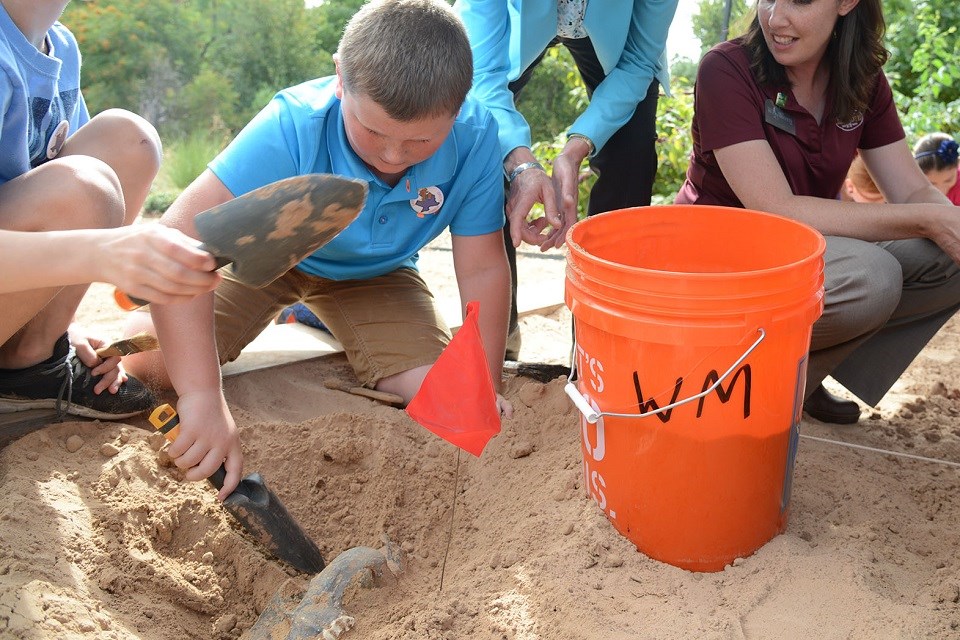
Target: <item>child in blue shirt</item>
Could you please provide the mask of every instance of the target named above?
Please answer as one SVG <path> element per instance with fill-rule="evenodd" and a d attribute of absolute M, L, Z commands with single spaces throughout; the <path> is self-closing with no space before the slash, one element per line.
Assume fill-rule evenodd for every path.
<path fill-rule="evenodd" d="M 196 242 L 178 231 L 156 225 L 127 226 L 137 217 L 161 162 L 160 140 L 152 126 L 136 115 L 115 108 L 90 118 L 79 87 L 80 56 L 74 35 L 57 20 L 69 0 L 37 0 L 33 2 L 0 2 L 0 233 L 0 406 L 0 413 L 51 407 L 61 416 L 68 414 L 105 419 L 127 418 L 154 406 L 154 396 L 137 380 L 126 375 L 117 357 L 101 359 L 94 351 L 104 343 L 71 322 L 90 281 L 114 283 L 134 295 L 157 302 L 174 302 L 214 288 L 219 280 L 212 256 L 196 249 Z"/>
<path fill-rule="evenodd" d="M 126 360 L 129 369 L 171 384 L 179 395 L 180 434 L 168 452 L 190 481 L 209 477 L 223 462 L 228 473 L 219 496 L 228 496 L 240 479 L 242 456 L 234 422 L 223 396 L 218 362 L 232 361 L 285 307 L 302 300 L 341 342 L 358 378 L 364 385 L 411 399 L 449 339 L 449 332 L 435 309 L 432 295 L 415 268 L 419 250 L 448 227 L 452 235 L 454 265 L 462 302 L 479 301 L 481 330 L 493 387 L 500 388 L 510 289 L 510 274 L 503 245 L 502 168 L 495 122 L 485 107 L 465 98 L 472 82 L 472 57 L 464 26 L 443 0 L 374 0 L 362 7 L 347 25 L 335 57 L 337 75 L 310 81 L 278 93 L 170 208 L 163 218 L 192 235 L 195 214 L 259 187 L 291 176 L 321 172 L 367 180 L 369 193 L 361 215 L 339 235 L 266 288 L 255 289 L 238 282 L 228 271 L 215 293 L 178 306 L 151 304 L 152 318 L 163 349 L 163 363 L 156 354 L 139 354 Z M 498 395 L 499 408 L 508 416 L 512 407 Z M 147 314 L 138 314 L 142 324 L 129 326 L 128 331 L 141 330 Z"/>

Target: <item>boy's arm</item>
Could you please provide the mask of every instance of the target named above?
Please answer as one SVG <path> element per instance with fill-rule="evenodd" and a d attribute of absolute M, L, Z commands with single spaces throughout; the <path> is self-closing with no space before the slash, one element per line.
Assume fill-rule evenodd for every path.
<path fill-rule="evenodd" d="M 185 478 L 194 481 L 210 477 L 223 462 L 227 472 L 219 497 L 223 500 L 238 484 L 242 467 L 242 454 L 236 427 L 223 395 L 214 324 L 213 297 L 212 293 L 199 296 L 186 303 L 171 305 L 151 305 L 151 312 L 160 342 L 167 373 L 178 396 L 177 410 L 180 417 L 180 433 L 168 451 L 178 467 L 187 471 Z M 164 215 L 160 221 L 196 238 L 194 217 L 204 210 L 232 199 L 233 195 L 213 173 L 206 169 L 181 195 Z"/>
<path fill-rule="evenodd" d="M 501 231 L 475 236 L 452 235 L 452 245 L 454 265 L 461 301 L 462 309 L 465 315 L 467 302 L 479 301 L 479 326 L 484 345 L 489 369 L 494 388 L 499 394 L 502 383 L 502 371 L 509 313 L 510 295 L 510 273 L 503 242 L 503 235 Z"/>

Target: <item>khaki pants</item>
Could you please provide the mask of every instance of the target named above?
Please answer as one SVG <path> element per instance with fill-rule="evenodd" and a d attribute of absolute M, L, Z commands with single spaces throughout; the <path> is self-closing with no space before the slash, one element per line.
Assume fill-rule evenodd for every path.
<path fill-rule="evenodd" d="M 874 243 L 842 237 L 827 236 L 825 259 L 825 309 L 822 317 L 814 324 L 806 390 L 810 394 L 826 375 L 831 375 L 846 388 L 870 405 L 875 406 L 929 341 L 960 306 L 960 268 L 934 242 L 924 239 L 909 239 Z"/>
<path fill-rule="evenodd" d="M 236 280 L 230 268 L 223 270 L 224 280 L 216 290 L 215 301 L 216 338 L 221 364 L 235 360 L 243 349 L 273 321 L 282 309 L 300 301 L 313 311 L 343 346 L 347 357 L 361 383 L 372 388 L 380 379 L 417 367 L 434 363 L 450 339 L 450 331 L 436 310 L 433 296 L 418 273 L 406 268 L 370 279 L 338 281 L 321 278 L 292 269 L 265 288 L 252 288 Z"/>

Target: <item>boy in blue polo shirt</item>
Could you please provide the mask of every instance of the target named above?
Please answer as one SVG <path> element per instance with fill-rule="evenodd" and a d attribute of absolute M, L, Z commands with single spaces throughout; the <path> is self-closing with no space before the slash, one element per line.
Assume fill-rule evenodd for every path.
<path fill-rule="evenodd" d="M 220 497 L 228 495 L 239 481 L 242 458 L 235 425 L 223 397 L 218 362 L 229 362 L 287 306 L 302 300 L 341 342 L 359 380 L 368 387 L 399 394 L 408 402 L 449 340 L 449 331 L 434 308 L 433 297 L 415 268 L 419 250 L 449 226 L 452 235 L 454 264 L 462 302 L 480 301 L 480 326 L 494 388 L 500 387 L 510 290 L 510 274 L 502 241 L 502 173 L 496 125 L 486 109 L 465 98 L 472 81 L 472 56 L 464 27 L 443 0 L 375 0 L 363 6 L 346 27 L 335 58 L 337 75 L 310 81 L 280 92 L 246 127 L 172 206 L 163 219 L 193 235 L 193 217 L 199 212 L 261 186 L 295 175 L 322 172 L 364 179 L 370 184 L 364 211 L 345 231 L 266 288 L 252 290 L 227 274 L 215 293 L 181 305 L 151 305 L 168 378 L 177 392 L 182 431 L 168 452 L 190 480 L 206 479 L 223 462 L 228 473 Z M 126 361 L 128 369 L 156 381 L 161 366 L 156 354 L 141 354 Z M 498 394 L 500 409 L 508 416 L 512 407 Z"/>

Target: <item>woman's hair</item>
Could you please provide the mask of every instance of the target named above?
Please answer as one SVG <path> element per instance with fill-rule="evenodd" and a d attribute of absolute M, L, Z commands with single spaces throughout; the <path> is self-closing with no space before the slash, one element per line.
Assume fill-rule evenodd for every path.
<path fill-rule="evenodd" d="M 881 0 L 861 0 L 847 15 L 839 17 L 825 55 L 829 62 L 830 74 L 830 84 L 828 90 L 833 96 L 833 116 L 838 123 L 853 122 L 864 115 L 871 101 L 878 77 L 889 55 L 883 44 L 885 25 L 882 9 Z M 751 55 L 751 70 L 760 85 L 780 88 L 790 86 L 785 68 L 776 61 L 767 46 L 761 28 L 758 14 L 755 7 L 753 17 L 742 41 Z"/>
<path fill-rule="evenodd" d="M 925 135 L 917 142 L 913 149 L 914 156 L 922 172 L 926 174 L 932 171 L 940 171 L 948 167 L 960 165 L 960 150 L 956 141 L 947 134 L 938 132 Z"/>

